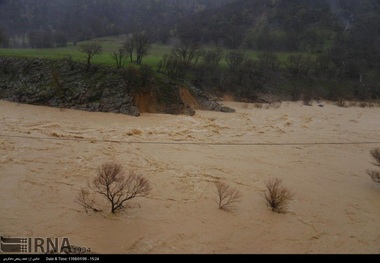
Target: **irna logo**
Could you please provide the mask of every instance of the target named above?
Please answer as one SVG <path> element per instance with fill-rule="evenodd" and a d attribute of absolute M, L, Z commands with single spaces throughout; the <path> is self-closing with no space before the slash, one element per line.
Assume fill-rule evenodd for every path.
<path fill-rule="evenodd" d="M 1 241 L 0 244 L 0 252 L 3 253 L 39 253 L 37 254 L 54 252 L 55 253 L 61 253 L 63 252 L 68 253 L 72 251 L 72 247 L 68 238 L 38 238 L 20 237 L 22 238 L 16 237 L 6 237 L 0 236 Z"/>

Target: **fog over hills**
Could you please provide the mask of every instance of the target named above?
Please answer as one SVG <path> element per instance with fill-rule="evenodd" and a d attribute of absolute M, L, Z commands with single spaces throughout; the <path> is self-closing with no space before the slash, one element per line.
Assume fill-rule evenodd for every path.
<path fill-rule="evenodd" d="M 7 36 L 11 37 L 15 35 L 24 35 L 35 30 L 51 31 L 58 32 L 62 35 L 70 40 L 80 40 L 109 35 L 113 35 L 143 31 L 153 32 L 156 39 L 165 39 L 171 30 L 175 30 L 176 22 L 187 16 L 200 12 L 206 9 L 218 7 L 227 3 L 232 2 L 232 0 L 128 0 L 57 0 L 53 1 L 49 0 L 0 0 L 0 27 Z"/>
<path fill-rule="evenodd" d="M 251 0 L 191 0 L 187 1 L 173 0 L 168 1 L 160 0 L 55 0 L 1 0 L 0 5 L 0 43 L 1 47 L 20 48 L 45 48 L 64 47 L 69 43 L 109 36 L 143 33 L 151 43 L 168 44 L 175 39 L 205 47 L 216 46 L 231 50 L 262 52 L 282 53 L 282 58 L 272 54 L 263 55 L 257 62 L 253 59 L 244 64 L 244 56 L 240 54 L 243 71 L 236 70 L 230 82 L 223 80 L 222 74 L 207 74 L 206 78 L 219 81 L 201 84 L 221 88 L 224 93 L 227 86 L 234 95 L 255 98 L 250 92 L 253 87 L 272 91 L 284 87 L 284 81 L 291 84 L 289 89 L 296 90 L 304 86 L 303 81 L 307 78 L 308 86 L 314 85 L 314 96 L 335 99 L 343 94 L 362 99 L 379 97 L 380 41 L 380 1 L 374 0 Z M 245 85 L 249 92 L 237 92 L 236 84 L 239 88 Z M 274 64 L 282 66 L 270 66 L 270 58 L 275 59 Z M 207 69 L 198 69 L 197 73 L 206 73 Z M 199 74 L 195 78 L 199 83 L 203 81 Z M 297 52 L 303 56 L 288 57 Z M 276 79 L 275 83 L 263 83 Z M 328 80 L 328 84 L 320 84 L 324 80 Z M 336 91 L 338 86 L 342 87 L 342 91 Z M 186 69 L 195 69 L 194 65 Z"/>

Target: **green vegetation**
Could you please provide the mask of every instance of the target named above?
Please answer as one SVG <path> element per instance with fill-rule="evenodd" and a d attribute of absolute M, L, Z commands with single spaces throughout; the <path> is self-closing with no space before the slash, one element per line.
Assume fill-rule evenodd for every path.
<path fill-rule="evenodd" d="M 80 62 L 85 62 L 86 56 L 78 50 L 78 45 L 90 42 L 91 41 L 85 41 L 81 42 L 78 42 L 75 47 L 71 42 L 66 47 L 41 49 L 23 48 L 0 48 L 0 56 L 36 58 L 53 59 L 64 59 L 70 57 L 75 61 Z M 115 51 L 122 45 L 124 37 L 105 37 L 103 38 L 95 39 L 96 42 L 100 42 L 103 48 L 103 53 L 93 58 L 92 63 L 97 64 L 111 66 L 115 66 L 115 62 L 111 53 Z M 169 55 L 171 52 L 172 46 L 160 44 L 153 44 L 147 55 L 144 59 L 143 64 L 156 68 L 164 55 Z M 306 54 L 315 55 L 308 52 L 278 52 L 277 54 L 280 62 L 285 62 L 289 55 Z M 257 59 L 260 54 L 265 53 L 262 51 L 245 50 L 248 58 Z M 220 65 L 225 67 L 227 64 L 224 59 L 220 63 Z M 212 46 L 205 46 L 203 50 L 209 50 L 213 48 Z"/>
<path fill-rule="evenodd" d="M 238 100 L 257 101 L 262 94 L 271 93 L 282 99 L 302 100 L 309 106 L 314 99 L 347 100 L 372 100 L 380 98 L 380 37 L 380 2 L 376 0 L 359 0 L 355 1 L 339 0 L 278 0 L 274 1 L 262 0 L 192 0 L 184 1 L 166 0 L 114 0 L 105 2 L 93 0 L 65 0 L 49 1 L 3 0 L 0 9 L 0 46 L 10 48 L 0 50 L 2 56 L 20 56 L 71 60 L 84 62 L 87 58 L 77 48 L 88 43 L 101 45 L 103 52 L 87 59 L 87 64 L 99 64 L 122 69 L 132 64 L 148 66 L 170 81 L 189 83 L 206 91 L 222 95 L 227 93 Z"/>
<path fill-rule="evenodd" d="M 186 81 L 201 86 L 210 92 L 227 93 L 234 96 L 237 100 L 250 101 L 256 101 L 259 93 L 271 92 L 295 100 L 306 99 L 310 101 L 314 99 L 324 98 L 334 100 L 344 99 L 348 100 L 355 99 L 365 100 L 378 97 L 380 90 L 376 85 L 369 89 L 359 81 L 357 76 L 350 78 L 342 74 L 339 69 L 330 58 L 322 54 L 313 53 L 309 51 L 281 52 L 271 52 L 247 50 L 222 50 L 222 56 L 217 64 L 210 62 L 208 57 L 216 50 L 213 46 L 200 46 L 198 55 L 187 61 L 179 61 L 173 54 L 172 49 L 179 47 L 159 44 L 153 44 L 144 58 L 142 65 L 149 67 L 174 81 Z M 78 50 L 81 45 L 93 42 L 101 44 L 103 52 L 92 58 L 91 64 L 103 65 L 117 68 L 112 53 L 122 46 L 126 37 L 114 37 L 99 38 L 91 41 L 78 42 L 75 46 L 71 43 L 65 47 L 45 49 L 0 49 L 0 56 L 58 59 L 69 59 L 75 62 L 86 62 L 86 55 Z M 366 81 L 370 80 L 374 82 L 378 80 L 376 73 L 366 73 Z M 231 61 L 227 57 L 234 55 L 236 60 L 239 53 L 243 60 Z M 126 60 L 125 67 L 136 64 Z M 171 56 L 171 60 L 162 63 Z"/>
<path fill-rule="evenodd" d="M 78 42 L 76 47 L 71 44 L 66 47 L 57 48 L 41 49 L 34 49 L 30 48 L 20 49 L 0 48 L 0 56 L 19 57 L 37 58 L 56 59 L 64 59 L 70 57 L 75 61 L 81 62 L 85 62 L 87 56 L 78 50 L 78 44 L 89 42 L 87 41 L 84 42 Z M 115 66 L 115 62 L 112 56 L 112 52 L 116 50 L 122 45 L 120 41 L 115 41 L 109 38 L 105 38 L 96 41 L 101 42 L 103 49 L 103 53 L 93 58 L 92 63 L 111 66 Z M 164 54 L 170 53 L 171 46 L 154 44 L 150 50 L 148 54 L 144 59 L 144 64 L 156 67 Z"/>

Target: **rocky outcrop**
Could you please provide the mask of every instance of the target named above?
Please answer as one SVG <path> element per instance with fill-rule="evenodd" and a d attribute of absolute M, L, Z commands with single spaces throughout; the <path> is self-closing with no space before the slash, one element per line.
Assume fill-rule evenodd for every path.
<path fill-rule="evenodd" d="M 183 97 L 182 87 L 169 83 L 162 82 L 158 79 L 154 79 L 149 87 L 143 86 L 136 82 L 132 84 L 128 81 L 123 73 L 110 67 L 94 66 L 88 72 L 85 65 L 68 59 L 64 60 L 32 59 L 20 58 L 0 57 L 0 99 L 23 103 L 75 109 L 89 111 L 111 112 L 135 116 L 139 116 L 141 112 L 154 112 L 161 113 L 195 115 L 194 109 Z M 189 88 L 190 92 L 201 109 L 222 111 L 222 106 L 196 88 Z"/>
<path fill-rule="evenodd" d="M 219 111 L 227 113 L 231 113 L 236 112 L 236 110 L 226 106 L 222 106 L 218 101 L 220 101 L 218 99 L 206 94 L 199 89 L 195 87 L 190 87 L 189 89 L 192 94 L 193 94 L 199 105 L 200 109 L 204 110 L 215 111 Z"/>

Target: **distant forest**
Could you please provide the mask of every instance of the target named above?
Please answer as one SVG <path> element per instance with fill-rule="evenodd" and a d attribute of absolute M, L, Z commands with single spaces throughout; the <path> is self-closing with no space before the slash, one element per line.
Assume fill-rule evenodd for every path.
<path fill-rule="evenodd" d="M 173 60 L 173 56 L 164 57 L 159 67 L 161 72 L 177 77 L 185 74 L 183 67 L 190 68 L 196 80 L 201 85 L 226 87 L 226 83 L 239 88 L 229 88 L 243 97 L 255 97 L 251 94 L 252 87 L 267 89 L 277 87 L 285 78 L 296 99 L 302 86 L 314 86 L 313 92 L 334 99 L 341 93 L 347 93 L 344 87 L 350 86 L 350 95 L 361 98 L 378 98 L 380 94 L 379 82 L 380 78 L 380 1 L 374 0 L 130 0 L 0 0 L 0 43 L 1 47 L 22 48 L 50 48 L 64 46 L 71 43 L 112 35 L 144 33 L 152 42 L 167 44 L 173 39 L 179 39 L 186 48 L 181 51 L 197 50 L 197 46 L 206 45 L 217 49 L 197 56 L 203 57 L 203 63 L 190 65 L 185 55 L 182 59 L 186 62 L 184 66 Z M 227 75 L 214 68 L 220 61 L 222 52 L 224 54 L 231 74 Z M 245 49 L 261 52 L 258 61 L 247 59 L 244 53 Z M 292 55 L 283 60 L 277 56 L 277 52 L 299 52 L 299 55 Z M 172 52 L 181 58 L 180 48 Z M 228 49 L 229 53 L 224 53 L 219 48 Z"/>
<path fill-rule="evenodd" d="M 61 45 L 68 41 L 74 42 L 106 36 L 133 33 L 145 31 L 155 40 L 164 42 L 171 36 L 176 35 L 176 25 L 178 21 L 208 9 L 212 9 L 233 1 L 229 0 L 116 0 L 0 0 L 0 28 L 2 32 L 4 42 L 9 39 L 24 38 L 24 45 L 27 45 L 28 37 L 38 34 L 44 34 L 50 45 Z M 7 44 L 13 46 L 18 44 L 7 41 Z"/>
<path fill-rule="evenodd" d="M 0 28 L 2 32 L 2 41 L 10 46 L 9 40 L 17 36 L 26 38 L 36 32 L 50 34 L 51 38 L 56 38 L 54 42 L 78 41 L 106 36 L 133 33 L 144 31 L 148 33 L 153 40 L 165 43 L 172 37 L 188 38 L 194 41 L 210 42 L 224 45 L 230 48 L 237 48 L 243 45 L 249 48 L 294 50 L 301 49 L 319 49 L 344 32 L 348 30 L 355 33 L 361 31 L 361 39 L 365 41 L 364 36 L 377 37 L 379 33 L 379 20 L 380 2 L 375 0 L 239 0 L 96 0 L 0 0 Z"/>

